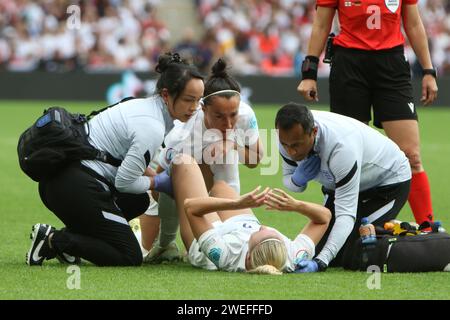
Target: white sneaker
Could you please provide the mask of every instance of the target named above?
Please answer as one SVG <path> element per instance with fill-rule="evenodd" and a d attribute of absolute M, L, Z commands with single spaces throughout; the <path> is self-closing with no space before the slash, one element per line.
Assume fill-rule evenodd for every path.
<path fill-rule="evenodd" d="M 171 242 L 170 244 L 163 248 L 159 246 L 159 242 L 156 242 L 152 248 L 149 252 L 144 258 L 144 263 L 155 264 L 159 264 L 165 262 L 175 262 L 180 260 L 180 255 L 179 250 L 175 242 Z"/>

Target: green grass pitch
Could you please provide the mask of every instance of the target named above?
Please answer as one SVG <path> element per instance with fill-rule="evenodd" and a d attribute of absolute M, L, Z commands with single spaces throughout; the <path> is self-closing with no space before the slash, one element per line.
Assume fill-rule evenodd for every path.
<path fill-rule="evenodd" d="M 0 231 L 0 299 L 197 299 L 416 299 L 450 299 L 450 278 L 448 273 L 398 274 L 381 274 L 381 288 L 370 290 L 366 284 L 370 275 L 364 272 L 351 272 L 340 269 L 330 269 L 324 273 L 299 275 L 265 276 L 211 272 L 196 269 L 185 263 L 150 266 L 146 265 L 136 268 L 99 268 L 85 262 L 81 265 L 80 289 L 68 290 L 67 283 L 71 274 L 67 273 L 67 266 L 60 265 L 57 261 L 48 261 L 41 267 L 28 267 L 25 263 L 25 254 L 29 246 L 29 235 L 32 224 L 39 222 L 51 223 L 58 227 L 62 226 L 55 216 L 44 207 L 39 198 L 36 184 L 21 172 L 17 162 L 16 147 L 19 134 L 37 118 L 45 107 L 52 105 L 64 105 L 72 111 L 85 112 L 104 106 L 103 102 L 26 102 L 0 101 L 0 212 L 1 216 Z M 431 181 L 434 209 L 437 218 L 450 230 L 449 162 L 450 156 L 450 108 L 433 107 L 419 109 L 423 161 Z M 259 209 L 255 211 L 262 223 L 275 227 L 288 236 L 293 238 L 307 221 L 298 214 L 269 212 Z M 272 187 L 282 187 L 280 175 L 262 176 L 258 169 L 242 168 L 241 175 L 242 192 L 246 192 L 259 184 Z M 272 128 L 277 106 L 255 106 L 260 128 Z M 305 194 L 295 196 L 307 200 L 321 203 L 322 199 L 318 184 L 312 184 Z M 403 220 L 413 221 L 408 204 L 398 217 Z"/>

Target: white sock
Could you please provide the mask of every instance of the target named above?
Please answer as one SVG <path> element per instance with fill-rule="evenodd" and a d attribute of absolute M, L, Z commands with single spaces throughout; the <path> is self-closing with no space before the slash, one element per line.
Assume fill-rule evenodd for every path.
<path fill-rule="evenodd" d="M 178 213 L 175 202 L 173 199 L 163 193 L 160 193 L 159 204 L 159 216 L 161 219 L 159 238 L 159 245 L 164 248 L 172 242 L 175 241 L 179 225 Z"/>
<path fill-rule="evenodd" d="M 141 249 L 143 257 L 146 257 L 148 255 L 149 251 L 147 250 L 141 245 Z"/>

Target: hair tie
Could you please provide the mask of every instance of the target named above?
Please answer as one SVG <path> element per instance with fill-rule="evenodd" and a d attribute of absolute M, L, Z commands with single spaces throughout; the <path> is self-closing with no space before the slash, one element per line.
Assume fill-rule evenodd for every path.
<path fill-rule="evenodd" d="M 174 53 L 171 57 L 170 63 L 181 63 L 182 61 L 182 60 L 179 54 L 178 53 Z"/>

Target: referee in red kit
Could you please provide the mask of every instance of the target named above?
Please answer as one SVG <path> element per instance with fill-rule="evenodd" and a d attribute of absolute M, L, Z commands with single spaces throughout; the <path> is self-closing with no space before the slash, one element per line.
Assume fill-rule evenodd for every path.
<path fill-rule="evenodd" d="M 383 128 L 388 137 L 392 139 L 408 157 L 412 171 L 411 189 L 408 200 L 417 223 L 434 220 L 429 182 L 421 161 L 419 132 L 417 112 L 413 102 L 410 67 L 404 55 L 403 45 L 405 40 L 401 31 L 402 22 L 407 37 L 423 69 L 422 90 L 421 101 L 426 105 L 431 104 L 437 96 L 436 70 L 432 66 L 426 33 L 420 17 L 416 0 L 317 0 L 317 11 L 308 48 L 308 55 L 302 64 L 302 80 L 297 89 L 307 101 L 318 100 L 317 81 L 317 69 L 320 55 L 326 43 L 336 10 L 338 12 L 341 31 L 333 40 L 333 54 L 331 62 L 330 87 L 331 111 L 355 118 L 366 123 L 371 122 L 371 111 L 373 106 L 374 125 L 379 128 Z"/>

